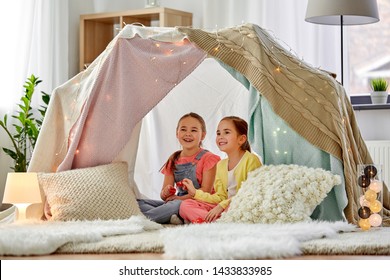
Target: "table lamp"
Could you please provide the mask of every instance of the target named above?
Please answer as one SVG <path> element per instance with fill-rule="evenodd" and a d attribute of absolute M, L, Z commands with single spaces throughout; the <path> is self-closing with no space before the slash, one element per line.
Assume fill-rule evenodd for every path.
<path fill-rule="evenodd" d="M 26 219 L 26 211 L 28 206 L 33 203 L 40 203 L 42 202 L 40 190 L 37 175 L 37 173 L 29 172 L 26 173 L 22 172 L 14 172 L 12 173 L 8 173 L 6 183 L 5 190 L 3 198 L 3 203 L 10 203 L 15 205 L 18 211 L 17 218 L 19 220 Z"/>
<path fill-rule="evenodd" d="M 379 18 L 378 9 L 376 0 L 308 0 L 308 2 L 305 20 L 308 22 L 327 25 L 340 25 L 341 29 L 341 83 L 343 86 L 343 25 L 360 25 L 378 22 Z"/>

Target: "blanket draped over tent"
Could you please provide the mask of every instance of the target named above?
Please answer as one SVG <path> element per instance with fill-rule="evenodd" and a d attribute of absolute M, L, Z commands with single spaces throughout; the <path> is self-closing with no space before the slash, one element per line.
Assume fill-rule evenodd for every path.
<path fill-rule="evenodd" d="M 58 168 L 58 171 L 74 168 L 93 166 L 111 162 L 127 143 L 135 126 L 166 94 L 195 68 L 206 56 L 204 52 L 194 47 L 186 40 L 176 46 L 169 43 L 141 39 L 138 35 L 130 40 L 119 40 L 106 60 L 97 77 L 92 91 L 87 100 L 80 117 L 70 132 L 72 136 L 67 154 L 64 160 Z M 106 133 L 102 134 L 100 130 L 103 126 Z M 112 135 L 115 135 L 115 143 L 112 142 Z M 132 61 L 123 60 L 122 56 Z M 153 59 L 156 55 L 159 59 Z M 156 81 L 154 77 L 160 77 Z M 167 53 L 171 55 L 163 55 Z"/>
<path fill-rule="evenodd" d="M 274 113 L 306 141 L 339 162 L 344 176 L 343 191 L 349 203 L 343 205 L 345 218 L 351 223 L 357 224 L 358 219 L 357 164 L 370 164 L 372 160 L 360 133 L 352 107 L 343 87 L 326 72 L 308 65 L 284 49 L 265 30 L 255 25 L 247 24 L 242 26 L 211 32 L 192 28 L 161 29 L 161 33 L 151 33 L 152 29 L 127 26 L 109 45 L 106 49 L 88 68 L 54 91 L 28 171 L 45 172 L 92 166 L 108 163 L 116 159 L 131 137 L 137 138 L 136 126 L 148 112 L 201 63 L 208 56 L 216 59 L 237 79 L 253 90 L 267 102 Z M 250 139 L 255 150 L 261 155 L 265 164 L 275 164 L 267 154 L 267 145 L 261 140 L 266 132 L 256 128 L 257 117 L 263 113 L 258 105 L 249 116 L 251 131 Z M 383 193 L 383 225 L 390 225 L 390 194 L 385 186 Z M 129 172 L 133 176 L 134 164 L 130 165 Z M 131 149 L 136 153 L 137 143 Z M 129 156 L 126 161 L 134 160 Z"/>

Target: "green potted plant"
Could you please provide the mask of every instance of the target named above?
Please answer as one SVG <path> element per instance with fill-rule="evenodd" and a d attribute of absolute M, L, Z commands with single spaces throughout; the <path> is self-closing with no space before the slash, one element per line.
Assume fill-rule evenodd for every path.
<path fill-rule="evenodd" d="M 0 118 L 0 125 L 9 137 L 12 143 L 12 147 L 10 148 L 2 147 L 3 151 L 14 160 L 14 166 L 10 168 L 16 172 L 26 172 L 28 167 L 31 155 L 38 137 L 42 122 L 46 112 L 47 106 L 50 100 L 50 95 L 41 91 L 41 98 L 44 104 L 38 109 L 39 113 L 34 111 L 31 105 L 32 98 L 36 87 L 42 81 L 37 77 L 31 75 L 26 81 L 24 85 L 24 94 L 21 98 L 19 105 L 18 103 L 19 110 L 11 117 L 16 120 L 12 125 L 13 129 L 8 127 L 8 117 L 6 113 L 1 121 Z M 34 116 L 39 114 L 39 117 Z"/>
<path fill-rule="evenodd" d="M 387 89 L 388 87 L 388 83 L 386 79 L 382 78 L 375 78 L 370 81 L 371 93 L 371 98 L 372 104 L 385 104 L 387 103 L 388 95 Z"/>

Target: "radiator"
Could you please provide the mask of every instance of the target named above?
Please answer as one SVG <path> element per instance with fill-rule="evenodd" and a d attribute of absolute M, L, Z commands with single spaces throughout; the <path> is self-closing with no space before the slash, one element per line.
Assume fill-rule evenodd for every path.
<path fill-rule="evenodd" d="M 382 179 L 389 188 L 390 184 L 390 140 L 388 141 L 365 141 L 368 149 L 372 158 L 374 164 L 381 164 L 382 166 Z"/>

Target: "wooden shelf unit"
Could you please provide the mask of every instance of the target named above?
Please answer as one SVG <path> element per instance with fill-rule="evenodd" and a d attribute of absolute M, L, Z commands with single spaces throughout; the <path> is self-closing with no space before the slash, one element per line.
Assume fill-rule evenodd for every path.
<path fill-rule="evenodd" d="M 163 7 L 157 7 L 155 8 L 149 8 L 117 12 L 80 15 L 80 56 L 79 67 L 81 71 L 95 59 L 105 49 L 108 44 L 115 36 L 115 26 L 120 26 L 121 29 L 126 24 L 140 23 L 145 26 L 152 26 L 152 22 L 158 22 L 157 26 L 161 27 L 192 26 L 192 13 L 172 9 Z"/>

